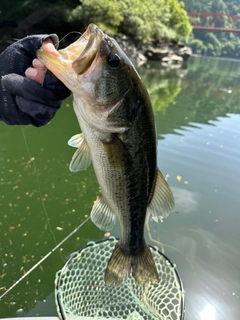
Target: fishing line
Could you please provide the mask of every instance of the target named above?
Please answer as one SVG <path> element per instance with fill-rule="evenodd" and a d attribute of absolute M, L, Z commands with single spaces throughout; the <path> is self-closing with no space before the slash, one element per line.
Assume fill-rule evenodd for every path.
<path fill-rule="evenodd" d="M 90 218 L 90 216 L 87 218 L 66 237 L 50 251 L 39 261 L 31 268 L 20 278 L 10 287 L 0 296 L 0 302 L 2 298 L 14 288 L 23 280 L 34 270 L 44 261 L 53 253 L 66 241 L 82 227 Z"/>
<path fill-rule="evenodd" d="M 39 175 L 37 171 L 34 157 L 31 156 L 30 151 L 28 147 L 27 139 L 26 138 L 23 127 L 21 126 L 22 133 L 23 137 L 26 147 L 29 158 L 29 162 L 32 163 L 33 163 L 33 171 L 35 174 L 37 178 L 37 181 L 39 192 L 40 197 L 43 210 L 46 217 L 47 222 L 50 232 L 52 235 L 56 245 L 57 243 L 57 241 L 51 225 L 50 223 L 50 219 L 48 214 L 44 203 L 42 194 L 40 186 Z"/>
<path fill-rule="evenodd" d="M 69 35 L 75 33 L 80 35 L 81 37 L 82 35 L 82 33 L 78 31 L 72 31 L 68 33 L 59 40 L 58 43 L 55 44 L 55 47 L 57 47 L 60 43 L 61 42 Z"/>
<path fill-rule="evenodd" d="M 165 248 L 169 248 L 177 252 L 181 255 L 183 255 L 190 265 L 192 269 L 193 271 L 194 269 L 193 264 L 187 256 L 187 255 L 182 253 L 178 248 L 167 244 L 165 244 L 161 242 L 156 239 L 155 240 L 152 236 L 150 225 L 150 220 L 151 214 L 149 213 L 147 213 L 146 220 L 146 229 L 149 239 L 151 243 L 155 243 L 162 253 L 165 254 Z"/>

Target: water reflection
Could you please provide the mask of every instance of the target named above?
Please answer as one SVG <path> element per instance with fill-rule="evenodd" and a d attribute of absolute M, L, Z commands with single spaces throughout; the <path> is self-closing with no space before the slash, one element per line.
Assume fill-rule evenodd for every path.
<path fill-rule="evenodd" d="M 240 117 L 239 86 L 240 66 L 238 62 L 200 58 L 192 58 L 188 64 L 188 70 L 181 70 L 165 73 L 158 64 L 151 63 L 139 69 L 150 92 L 154 106 L 158 136 L 158 163 L 164 175 L 169 175 L 168 181 L 173 190 L 176 201 L 174 212 L 162 223 L 157 224 L 150 219 L 148 224 L 147 241 L 158 245 L 177 266 L 183 281 L 186 292 L 186 320 L 213 320 L 238 319 L 240 312 L 240 255 L 239 250 L 240 236 L 239 231 L 240 219 L 239 210 L 240 170 Z M 92 168 L 79 173 L 69 173 L 68 166 L 74 150 L 66 145 L 70 137 L 79 132 L 79 127 L 68 100 L 52 122 L 44 128 L 20 127 L 9 127 L 0 122 L 0 294 L 9 287 L 78 225 L 82 222 L 89 213 L 98 191 L 98 187 Z M 54 289 L 54 279 L 56 271 L 62 268 L 65 259 L 71 254 L 89 241 L 103 238 L 104 234 L 89 221 L 75 236 L 67 241 L 58 252 L 51 256 L 24 281 L 0 302 L 1 317 L 8 317 L 18 315 L 17 310 L 21 310 L 21 315 L 56 315 L 52 293 Z M 119 231 L 117 227 L 112 231 L 112 235 L 118 236 Z M 44 310 L 44 302 L 46 298 L 48 307 Z"/>
<path fill-rule="evenodd" d="M 239 229 L 240 217 L 239 213 L 240 165 L 240 142 L 239 138 L 240 120 L 240 115 L 228 114 L 226 116 L 205 124 L 195 123 L 177 130 L 178 135 L 174 134 L 163 135 L 164 140 L 159 140 L 158 149 L 159 164 L 164 174 L 168 173 L 168 179 L 174 193 L 176 204 L 177 215 L 175 211 L 161 224 L 157 225 L 153 221 L 149 223 L 150 234 L 149 239 L 153 239 L 177 265 L 183 280 L 186 291 L 186 319 L 199 319 L 200 315 L 207 319 L 206 306 L 212 305 L 216 319 L 226 319 L 226 315 L 232 319 L 237 319 L 240 309 L 239 303 L 240 291 L 240 285 L 238 279 L 240 275 L 240 255 L 238 245 L 240 241 Z"/>
<path fill-rule="evenodd" d="M 216 317 L 216 311 L 213 305 L 212 305 L 208 303 L 205 307 L 203 311 L 201 312 L 200 313 L 200 320 L 214 320 L 218 319 Z"/>
<path fill-rule="evenodd" d="M 196 212 L 198 208 L 199 195 L 193 192 L 192 191 L 177 187 L 172 187 L 172 191 L 174 195 L 176 205 L 175 206 L 175 210 L 181 212 L 183 212 L 187 214 L 192 214 Z"/>
<path fill-rule="evenodd" d="M 182 73 L 178 70 L 174 70 L 161 76 L 161 71 L 157 65 L 153 63 L 148 67 L 148 76 L 143 76 L 151 95 L 156 118 L 158 132 L 163 134 L 176 132 L 180 128 L 196 123 L 209 124 L 211 120 L 215 120 L 228 114 L 236 114 L 240 113 L 240 102 L 239 104 L 240 92 L 239 81 L 240 77 L 239 62 L 206 58 L 191 58 L 188 64 L 188 68 Z"/>
<path fill-rule="evenodd" d="M 155 114 L 159 112 L 164 113 L 169 106 L 173 103 L 175 99 L 181 91 L 182 83 L 182 79 L 187 73 L 187 68 L 174 69 L 163 67 L 159 64 L 153 63 L 142 66 L 139 71 L 142 77 L 143 82 L 145 83 L 148 89 Z"/>

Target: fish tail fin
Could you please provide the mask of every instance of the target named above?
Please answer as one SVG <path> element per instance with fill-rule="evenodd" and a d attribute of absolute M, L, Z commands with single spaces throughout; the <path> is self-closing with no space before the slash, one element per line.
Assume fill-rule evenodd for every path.
<path fill-rule="evenodd" d="M 127 279 L 130 274 L 134 277 L 137 284 L 142 285 L 159 282 L 159 278 L 155 263 L 152 256 L 151 252 L 148 246 L 145 243 L 143 249 L 138 255 L 130 255 L 125 253 L 118 244 L 117 244 L 108 263 L 105 273 L 104 280 L 106 285 L 116 287 L 122 285 Z"/>

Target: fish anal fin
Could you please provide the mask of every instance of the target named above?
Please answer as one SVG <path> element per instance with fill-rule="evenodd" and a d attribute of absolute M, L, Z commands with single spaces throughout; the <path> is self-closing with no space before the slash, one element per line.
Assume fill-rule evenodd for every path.
<path fill-rule="evenodd" d="M 115 223 L 116 219 L 116 217 L 102 196 L 100 195 L 95 201 L 90 215 L 93 222 L 99 229 L 106 231 L 108 231 L 112 229 Z"/>
<path fill-rule="evenodd" d="M 79 135 L 76 135 L 69 140 L 68 144 L 75 147 L 78 147 L 77 151 L 74 154 L 70 163 L 69 168 L 71 172 L 76 172 L 81 171 L 89 167 L 91 163 L 91 157 L 90 150 L 86 141 L 86 140 L 83 139 L 83 136 L 79 138 L 79 137 L 75 139 L 71 140 L 73 138 Z"/>
<path fill-rule="evenodd" d="M 104 280 L 106 285 L 111 286 L 117 287 L 123 284 L 127 279 L 130 274 L 134 277 L 137 284 L 143 286 L 151 283 L 152 284 L 159 282 L 159 276 L 157 271 L 156 266 L 149 248 L 146 244 L 144 244 L 143 251 L 136 255 L 130 255 L 125 253 L 118 244 L 117 244 L 108 263 L 105 273 Z"/>
<path fill-rule="evenodd" d="M 171 190 L 167 182 L 163 176 L 159 169 L 157 169 L 155 186 L 153 194 L 150 202 L 148 206 L 148 211 L 151 215 L 154 221 L 158 222 L 159 220 L 161 221 L 167 217 L 171 211 L 174 205 L 174 198 Z"/>

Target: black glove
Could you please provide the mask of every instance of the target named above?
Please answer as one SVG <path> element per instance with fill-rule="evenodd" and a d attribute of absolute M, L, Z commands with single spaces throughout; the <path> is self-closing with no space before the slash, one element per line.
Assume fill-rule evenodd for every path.
<path fill-rule="evenodd" d="M 42 42 L 49 36 L 55 45 L 58 43 L 58 39 L 57 35 L 53 34 L 51 35 L 35 35 L 26 37 L 10 45 L 5 51 L 0 54 L 0 119 L 11 125 L 18 124 L 22 125 L 31 124 L 35 126 L 41 126 L 49 122 L 53 117 L 64 99 L 70 95 L 70 90 L 66 88 L 64 84 L 59 80 L 49 71 L 46 72 L 43 84 L 41 85 L 30 79 L 24 75 L 26 69 L 32 65 L 32 61 L 36 56 L 36 50 L 41 47 Z"/>

